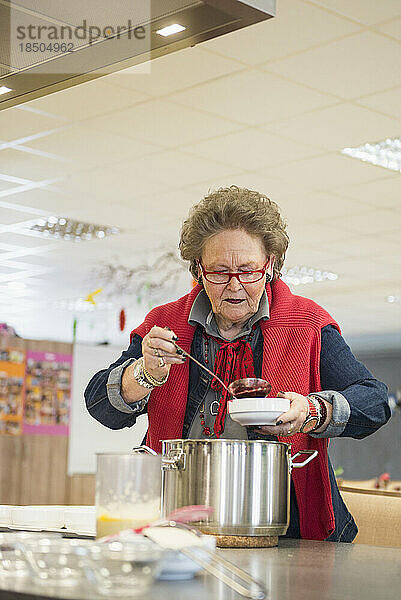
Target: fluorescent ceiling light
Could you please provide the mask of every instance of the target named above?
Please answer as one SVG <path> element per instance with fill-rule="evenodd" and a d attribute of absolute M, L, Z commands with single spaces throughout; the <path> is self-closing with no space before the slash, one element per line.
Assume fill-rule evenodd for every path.
<path fill-rule="evenodd" d="M 7 93 L 14 90 L 12 90 L 12 89 L 5 86 L 0 86 L 0 95 Z"/>
<path fill-rule="evenodd" d="M 286 283 L 294 285 L 306 284 L 327 281 L 334 281 L 338 279 L 338 274 L 332 272 L 315 269 L 311 267 L 294 265 L 296 266 L 286 269 L 285 266 L 282 270 L 282 280 Z"/>
<path fill-rule="evenodd" d="M 120 233 L 120 229 L 116 227 L 111 227 L 98 225 L 77 221 L 63 217 L 50 216 L 46 219 L 42 218 L 37 220 L 29 229 L 35 231 L 47 237 L 61 238 L 68 241 L 69 240 L 78 242 L 84 240 L 101 239 L 107 236 Z"/>
<path fill-rule="evenodd" d="M 173 24 L 169 26 L 168 26 L 156 31 L 156 33 L 165 37 L 168 36 L 178 33 L 186 29 L 185 27 L 179 24 Z"/>
<path fill-rule="evenodd" d="M 401 172 L 401 138 L 387 138 L 386 140 L 373 143 L 367 143 L 358 147 L 348 147 L 343 149 L 341 153 L 363 161 L 395 171 Z"/>

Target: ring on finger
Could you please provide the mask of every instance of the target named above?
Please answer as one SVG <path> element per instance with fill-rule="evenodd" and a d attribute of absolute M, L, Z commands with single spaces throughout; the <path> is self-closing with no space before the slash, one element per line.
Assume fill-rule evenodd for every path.
<path fill-rule="evenodd" d="M 290 422 L 290 426 L 288 431 L 287 434 L 287 435 L 291 435 L 291 434 L 293 430 L 293 424 L 294 423 Z"/>
<path fill-rule="evenodd" d="M 160 357 L 159 351 L 158 348 L 154 348 L 153 351 L 154 349 L 154 354 L 156 357 Z"/>
<path fill-rule="evenodd" d="M 159 356 L 158 363 L 159 367 L 164 367 L 166 363 L 165 362 L 163 358 Z"/>

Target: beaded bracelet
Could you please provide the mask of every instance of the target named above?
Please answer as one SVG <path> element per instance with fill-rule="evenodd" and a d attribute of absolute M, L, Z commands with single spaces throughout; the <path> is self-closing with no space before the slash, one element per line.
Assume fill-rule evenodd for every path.
<path fill-rule="evenodd" d="M 327 417 L 327 408 L 325 402 L 318 396 L 313 395 L 315 396 L 312 397 L 319 403 L 320 409 L 320 417 L 317 425 L 315 429 L 315 430 L 320 428 L 325 422 Z"/>

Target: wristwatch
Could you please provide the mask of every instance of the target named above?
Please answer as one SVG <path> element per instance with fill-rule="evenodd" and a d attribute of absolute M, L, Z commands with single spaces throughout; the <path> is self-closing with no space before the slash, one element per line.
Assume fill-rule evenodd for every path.
<path fill-rule="evenodd" d="M 317 401 L 313 398 L 307 397 L 309 408 L 308 414 L 305 420 L 300 429 L 300 433 L 309 433 L 314 430 L 317 426 L 320 420 L 320 407 Z"/>
<path fill-rule="evenodd" d="M 133 376 L 137 383 L 142 386 L 150 390 L 154 390 L 154 386 L 145 378 L 144 371 L 144 360 L 142 356 L 134 363 L 133 370 Z"/>

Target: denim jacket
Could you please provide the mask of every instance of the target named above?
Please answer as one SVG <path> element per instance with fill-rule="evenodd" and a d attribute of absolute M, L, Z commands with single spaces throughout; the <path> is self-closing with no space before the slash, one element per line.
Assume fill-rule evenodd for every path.
<path fill-rule="evenodd" d="M 326 431 L 320 434 L 311 434 L 317 437 L 351 437 L 361 439 L 373 433 L 389 420 L 390 414 L 387 397 L 387 386 L 374 378 L 365 366 L 356 360 L 347 344 L 335 328 L 330 325 L 322 329 L 322 338 L 320 359 L 321 391 L 318 395 L 333 404 L 333 417 Z M 145 413 L 147 408 L 147 398 L 128 405 L 120 395 L 121 378 L 123 370 L 141 356 L 141 338 L 136 334 L 127 350 L 123 352 L 117 361 L 94 375 L 85 390 L 85 401 L 89 413 L 102 424 L 112 429 L 119 429 L 134 425 L 138 416 Z M 330 459 L 328 464 L 334 514 L 336 523 L 335 530 L 326 540 L 331 541 L 351 542 L 357 534 L 357 527 L 353 518 L 347 509 L 339 492 Z M 198 413 L 198 409 L 205 397 L 210 385 L 210 377 L 191 360 L 190 366 L 188 398 L 182 433 L 182 437 L 186 439 L 192 421 Z M 298 510 L 294 488 L 291 483 L 290 525 L 286 537 L 300 538 Z M 196 327 L 190 353 L 202 363 L 202 328 Z M 262 365 L 262 342 L 254 350 L 254 367 L 256 376 L 260 376 Z M 278 439 L 273 436 L 263 435 L 250 428 L 248 432 L 248 439 Z"/>

